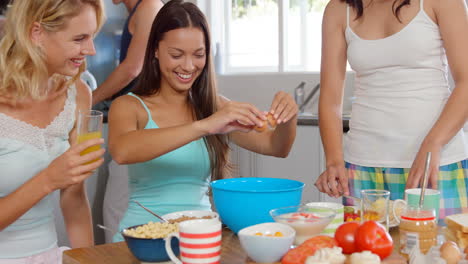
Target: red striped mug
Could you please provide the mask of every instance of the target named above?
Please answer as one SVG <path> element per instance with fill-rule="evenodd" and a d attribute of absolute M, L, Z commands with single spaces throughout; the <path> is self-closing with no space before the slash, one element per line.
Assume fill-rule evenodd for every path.
<path fill-rule="evenodd" d="M 221 242 L 221 222 L 217 219 L 197 219 L 195 220 L 190 220 L 179 223 L 179 233 L 172 233 L 165 238 L 165 248 L 171 260 L 177 264 L 220 264 Z M 171 248 L 171 239 L 176 236 L 179 240 L 180 255 L 181 259 L 180 261 L 174 254 Z"/>

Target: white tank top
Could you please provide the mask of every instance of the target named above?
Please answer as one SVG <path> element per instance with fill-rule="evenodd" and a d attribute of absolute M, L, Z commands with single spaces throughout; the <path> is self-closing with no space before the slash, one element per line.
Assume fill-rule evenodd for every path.
<path fill-rule="evenodd" d="M 400 31 L 388 37 L 375 40 L 366 40 L 361 38 L 353 32 L 349 25 L 349 5 L 347 9 L 347 25 L 345 33 L 347 44 L 347 55 L 350 66 L 356 73 L 354 88 L 356 98 L 353 103 L 349 131 L 345 137 L 344 152 L 345 161 L 362 166 L 377 167 L 410 168 L 423 140 L 438 118 L 451 94 L 448 83 L 447 61 L 442 39 L 438 27 L 425 12 L 423 8 L 423 0 L 420 0 L 420 10 L 412 21 Z M 460 130 L 442 150 L 440 165 L 450 164 L 468 158 L 468 152 L 462 130 Z"/>
<path fill-rule="evenodd" d="M 67 97 L 63 109 L 47 127 L 41 128 L 11 117 L 0 112 L 0 197 L 4 197 L 13 192 L 35 175 L 46 168 L 56 158 L 65 152 L 69 147 L 69 133 L 73 129 L 75 121 L 76 97 L 76 88 L 73 84 L 68 90 Z M 57 246 L 57 236 L 54 221 L 54 206 L 51 193 L 41 200 L 9 226 L 0 231 L 0 260 L 26 257 L 41 253 Z"/>

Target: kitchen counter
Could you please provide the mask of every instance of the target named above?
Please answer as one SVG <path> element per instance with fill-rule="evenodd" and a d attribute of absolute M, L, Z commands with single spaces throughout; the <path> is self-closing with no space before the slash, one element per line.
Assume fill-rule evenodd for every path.
<path fill-rule="evenodd" d="M 317 126 L 319 125 L 319 121 L 318 116 L 317 114 L 307 113 L 298 114 L 297 125 L 302 126 Z M 347 132 L 349 129 L 349 125 L 350 115 L 344 115 L 342 116 L 343 128 L 343 132 Z"/>
<path fill-rule="evenodd" d="M 63 264 L 136 264 L 140 263 L 131 253 L 125 243 L 126 242 L 119 242 L 84 248 L 78 248 L 64 251 L 63 256 Z M 238 237 L 231 231 L 225 227 L 222 234 L 222 243 L 220 264 L 257 264 L 249 259 L 240 244 Z M 394 246 L 392 255 L 385 259 L 381 264 L 402 264 L 407 262 L 402 256 L 398 254 L 399 244 L 399 233 L 397 228 L 389 229 L 394 242 Z M 278 262 L 270 264 L 282 264 Z"/>

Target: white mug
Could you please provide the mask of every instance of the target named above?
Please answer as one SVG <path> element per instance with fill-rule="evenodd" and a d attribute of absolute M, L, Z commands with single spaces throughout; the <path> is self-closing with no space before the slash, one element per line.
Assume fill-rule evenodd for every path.
<path fill-rule="evenodd" d="M 193 263 L 197 264 L 220 263 L 221 245 L 221 222 L 217 219 L 198 219 L 194 220 L 190 220 L 179 223 L 179 233 L 172 233 L 165 238 L 165 248 L 170 258 L 174 263 L 179 264 Z M 172 237 L 177 237 L 179 241 L 181 260 L 176 257 L 172 251 L 171 246 L 171 241 Z"/>
<path fill-rule="evenodd" d="M 400 224 L 400 216 L 401 212 L 397 212 L 394 208 L 405 208 L 409 205 L 414 206 L 418 206 L 419 204 L 421 193 L 421 188 L 415 188 L 413 189 L 409 189 L 405 190 L 405 195 L 404 200 L 398 199 L 394 201 L 392 212 L 395 220 Z M 439 213 L 440 190 L 426 189 L 425 191 L 423 208 L 428 209 L 434 209 L 436 213 L 436 219 L 438 219 Z"/>

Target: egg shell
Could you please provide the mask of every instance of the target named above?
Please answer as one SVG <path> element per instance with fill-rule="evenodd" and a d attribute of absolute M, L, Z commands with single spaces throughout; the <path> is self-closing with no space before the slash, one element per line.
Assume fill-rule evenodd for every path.
<path fill-rule="evenodd" d="M 254 127 L 254 130 L 258 132 L 264 132 L 267 128 L 267 121 L 263 121 L 263 125 L 261 127 L 257 126 Z"/>
<path fill-rule="evenodd" d="M 270 113 L 268 113 L 266 117 L 267 117 L 267 120 L 262 121 L 262 125 L 263 124 L 261 127 L 257 126 L 254 127 L 254 130 L 258 132 L 263 132 L 267 130 L 267 127 L 269 130 L 273 130 L 276 128 L 277 124 L 277 122 L 273 115 Z"/>
<path fill-rule="evenodd" d="M 273 115 L 270 113 L 268 113 L 267 118 L 269 129 L 275 129 L 277 125 L 277 122 Z"/>

